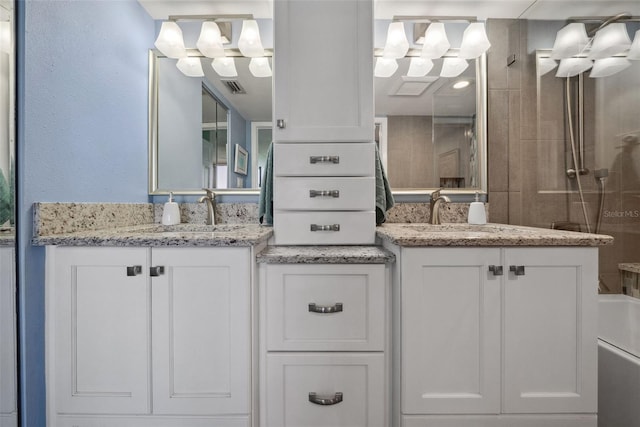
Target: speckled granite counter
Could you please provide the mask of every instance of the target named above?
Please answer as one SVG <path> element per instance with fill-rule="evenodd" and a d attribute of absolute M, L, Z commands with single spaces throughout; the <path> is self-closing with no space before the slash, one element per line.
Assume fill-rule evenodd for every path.
<path fill-rule="evenodd" d="M 4 247 L 15 246 L 15 229 L 12 227 L 6 227 L 8 228 L 4 228 L 0 229 L 0 247 Z"/>
<path fill-rule="evenodd" d="M 383 248 L 375 246 L 271 246 L 257 256 L 257 263 L 280 264 L 297 264 L 301 263 L 310 264 L 378 264 L 391 263 L 395 261 L 395 256 Z"/>
<path fill-rule="evenodd" d="M 166 226 L 154 224 L 123 227 L 117 227 L 98 230 L 35 236 L 32 240 L 33 245 L 41 246 L 50 245 L 79 246 L 227 246 L 252 246 L 267 241 L 273 232 L 272 228 L 253 224 L 225 224 L 214 226 L 210 226 L 195 224 L 183 224 L 172 226 Z"/>
<path fill-rule="evenodd" d="M 632 273 L 640 274 L 640 263 L 620 263 L 619 265 L 618 263 L 618 268 L 620 271 L 624 271 Z"/>
<path fill-rule="evenodd" d="M 376 228 L 377 236 L 383 240 L 401 246 L 410 247 L 433 246 L 582 246 L 597 246 L 613 244 L 613 240 L 611 236 L 547 229 L 501 224 L 472 225 L 464 224 L 444 224 L 440 225 L 420 224 L 385 224 Z"/>

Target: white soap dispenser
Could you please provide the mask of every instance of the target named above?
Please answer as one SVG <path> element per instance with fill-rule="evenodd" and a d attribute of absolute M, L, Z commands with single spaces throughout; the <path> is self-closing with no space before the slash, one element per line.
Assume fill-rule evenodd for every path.
<path fill-rule="evenodd" d="M 169 200 L 164 205 L 162 219 L 162 225 L 173 225 L 180 224 L 180 212 L 178 203 L 173 201 L 173 194 L 171 191 L 169 194 Z"/>
<path fill-rule="evenodd" d="M 484 203 L 480 202 L 479 198 L 479 194 L 477 191 L 475 194 L 475 201 L 470 204 L 468 215 L 468 223 L 475 225 L 481 225 L 486 224 L 486 215 Z"/>

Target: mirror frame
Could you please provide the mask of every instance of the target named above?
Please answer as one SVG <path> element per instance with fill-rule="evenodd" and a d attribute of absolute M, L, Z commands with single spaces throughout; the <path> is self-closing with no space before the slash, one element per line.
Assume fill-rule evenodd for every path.
<path fill-rule="evenodd" d="M 452 194 L 462 201 L 473 201 L 476 192 L 482 194 L 485 200 L 488 191 L 487 182 L 487 120 L 488 116 L 487 111 L 487 64 L 486 53 L 476 59 L 476 103 L 478 155 L 479 165 L 478 169 L 479 188 L 445 189 L 448 194 Z M 158 99 L 158 68 L 156 62 L 158 58 L 164 56 L 154 49 L 150 49 L 148 54 L 149 58 L 148 115 L 148 194 L 152 196 L 159 195 L 167 195 L 171 192 L 176 195 L 197 196 L 205 194 L 204 190 L 159 189 L 158 184 L 158 111 L 157 105 Z M 393 195 L 402 198 L 430 194 L 436 189 L 426 188 L 410 188 L 404 189 L 392 188 Z M 259 188 L 247 188 L 245 189 L 222 189 L 214 191 L 222 195 L 237 195 L 241 196 L 256 195 L 260 193 Z M 202 56 L 196 54 L 188 56 Z"/>

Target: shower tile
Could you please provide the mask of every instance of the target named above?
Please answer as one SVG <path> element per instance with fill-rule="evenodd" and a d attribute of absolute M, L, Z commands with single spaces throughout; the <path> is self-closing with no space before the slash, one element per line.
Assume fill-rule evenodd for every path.
<path fill-rule="evenodd" d="M 523 63 L 522 62 L 522 52 L 520 46 L 521 37 L 520 39 L 521 27 L 520 20 L 509 20 L 506 22 L 507 26 L 507 33 L 508 37 L 507 44 L 507 51 L 505 56 L 505 60 L 515 54 L 515 62 L 508 66 L 507 71 L 507 87 L 510 89 L 521 89 L 521 76 Z"/>
<path fill-rule="evenodd" d="M 507 69 L 506 62 L 508 47 L 508 26 L 511 20 L 497 19 L 489 19 L 486 28 L 488 37 L 491 41 L 492 45 L 487 54 L 487 81 L 489 89 L 502 89 L 507 88 Z"/>
<path fill-rule="evenodd" d="M 520 192 L 508 192 L 508 213 L 509 219 L 508 223 L 514 225 L 523 225 L 522 220 L 522 198 Z"/>
<path fill-rule="evenodd" d="M 496 223 L 509 224 L 509 194 L 506 192 L 489 192 L 489 214 L 492 223 Z"/>
<path fill-rule="evenodd" d="M 537 115 L 537 78 L 536 69 L 535 52 L 529 53 L 528 44 L 528 21 L 524 20 L 521 24 L 520 40 L 521 56 L 521 111 L 520 115 L 521 123 L 521 138 L 526 139 L 536 139 L 538 134 Z"/>
<path fill-rule="evenodd" d="M 488 170 L 489 191 L 508 191 L 508 178 L 509 158 L 508 148 L 509 136 L 509 105 L 508 100 L 509 96 L 509 92 L 505 90 L 490 90 L 488 103 L 489 117 L 498 118 L 503 118 L 500 120 L 492 120 L 491 125 L 488 130 L 488 161 L 490 166 Z"/>
<path fill-rule="evenodd" d="M 519 91 L 509 91 L 509 131 L 508 160 L 509 164 L 508 187 L 509 191 L 520 191 L 522 186 L 522 176 L 520 126 L 520 110 L 521 100 Z"/>

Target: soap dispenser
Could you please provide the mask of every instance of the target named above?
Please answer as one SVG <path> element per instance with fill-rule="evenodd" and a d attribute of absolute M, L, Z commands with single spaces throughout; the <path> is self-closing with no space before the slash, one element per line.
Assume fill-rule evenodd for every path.
<path fill-rule="evenodd" d="M 468 223 L 475 225 L 481 225 L 486 224 L 486 215 L 484 203 L 480 202 L 479 198 L 479 194 L 477 191 L 475 194 L 475 201 L 470 204 L 468 215 Z"/>
<path fill-rule="evenodd" d="M 164 205 L 163 213 L 162 218 L 162 225 L 174 225 L 180 223 L 180 214 L 179 207 L 178 203 L 173 201 L 173 194 L 171 191 L 169 194 L 169 200 Z"/>

